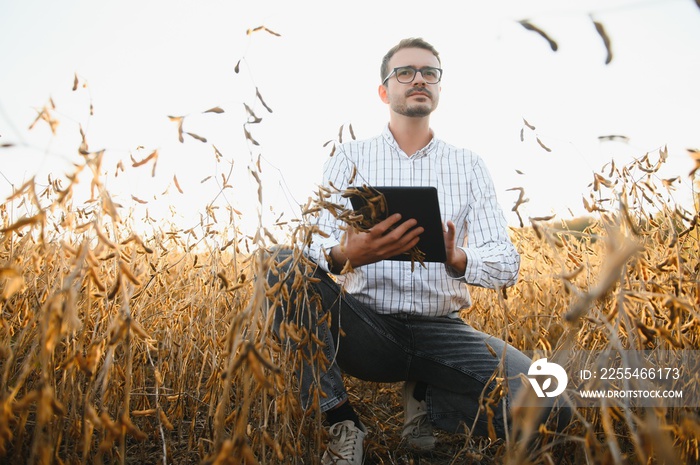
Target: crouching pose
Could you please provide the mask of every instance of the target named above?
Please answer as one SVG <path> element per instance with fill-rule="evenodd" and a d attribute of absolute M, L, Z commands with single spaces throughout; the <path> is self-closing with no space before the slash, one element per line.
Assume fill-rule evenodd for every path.
<path fill-rule="evenodd" d="M 404 425 L 401 434 L 409 446 L 428 451 L 435 446 L 434 427 L 455 433 L 466 425 L 479 435 L 488 435 L 489 416 L 480 411 L 480 398 L 489 397 L 497 384 L 495 374 L 505 375 L 508 385 L 496 399 L 491 420 L 497 434 L 503 438 L 509 423 L 509 406 L 523 385 L 521 375 L 527 373 L 532 360 L 497 337 L 476 330 L 459 317 L 459 311 L 471 305 L 467 284 L 496 289 L 516 283 L 521 259 L 508 235 L 506 222 L 484 161 L 470 150 L 455 147 L 437 138 L 429 125 L 430 115 L 438 105 L 442 72 L 438 51 L 422 39 L 404 39 L 387 53 L 382 62 L 378 96 L 389 108 L 389 121 L 382 133 L 372 139 L 341 144 L 324 165 L 324 183 L 343 191 L 354 176 L 355 182 L 375 186 L 431 186 L 437 188 L 444 229 L 446 263 L 426 262 L 424 267 L 386 259 L 408 251 L 418 244 L 423 228 L 413 219 L 392 215 L 365 232 L 354 231 L 325 211 L 319 216 L 319 233 L 304 254 L 314 263 L 303 295 L 294 291 L 278 310 L 278 324 L 293 317 L 312 330 L 327 361 L 320 372 L 303 367 L 300 371 L 302 405 L 318 400 L 328 425 L 331 440 L 323 457 L 323 464 L 361 464 L 366 429 L 349 401 L 341 373 L 373 382 L 403 382 Z M 283 267 L 269 279 L 273 285 L 282 278 L 291 283 L 295 278 Z M 289 251 L 280 251 L 276 261 L 289 264 Z M 339 194 L 331 199 L 334 203 L 348 203 Z M 329 276 L 350 269 L 340 280 Z"/>

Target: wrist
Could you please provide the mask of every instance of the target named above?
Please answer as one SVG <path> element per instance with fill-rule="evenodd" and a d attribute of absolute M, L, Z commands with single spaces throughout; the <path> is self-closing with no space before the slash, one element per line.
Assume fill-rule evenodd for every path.
<path fill-rule="evenodd" d="M 467 255 L 465 251 L 460 247 L 456 247 L 446 263 L 446 267 L 447 266 L 462 276 L 466 271 L 467 259 Z"/>
<path fill-rule="evenodd" d="M 345 267 L 348 260 L 343 251 L 341 245 L 335 245 L 330 249 L 329 258 L 329 271 L 334 274 L 340 274 Z"/>

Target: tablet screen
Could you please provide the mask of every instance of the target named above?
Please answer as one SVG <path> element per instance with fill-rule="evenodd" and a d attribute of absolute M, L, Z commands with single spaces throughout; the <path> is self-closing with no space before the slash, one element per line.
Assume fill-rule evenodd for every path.
<path fill-rule="evenodd" d="M 375 186 L 369 187 L 353 187 L 350 191 L 358 191 L 349 195 L 352 206 L 355 211 L 362 214 L 368 227 L 375 224 L 395 213 L 400 213 L 403 220 L 415 219 L 424 230 L 417 246 L 424 262 L 446 262 L 446 256 L 442 222 L 436 187 Z M 391 260 L 412 260 L 412 253 L 406 253 L 389 258 Z M 384 212 L 376 198 L 378 193 L 383 197 L 386 208 Z"/>

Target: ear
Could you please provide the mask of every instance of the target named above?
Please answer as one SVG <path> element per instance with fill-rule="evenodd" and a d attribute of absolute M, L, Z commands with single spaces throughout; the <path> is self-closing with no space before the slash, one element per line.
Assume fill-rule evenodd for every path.
<path fill-rule="evenodd" d="M 387 93 L 388 90 L 386 86 L 382 84 L 380 84 L 378 88 L 378 94 L 383 103 L 389 104 L 389 101 Z"/>

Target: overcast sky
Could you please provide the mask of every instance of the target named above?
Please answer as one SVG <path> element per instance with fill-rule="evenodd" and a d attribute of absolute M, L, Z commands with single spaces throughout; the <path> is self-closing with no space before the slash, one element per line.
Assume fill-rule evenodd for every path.
<path fill-rule="evenodd" d="M 223 200 L 252 220 L 258 209 L 256 185 L 249 172 L 259 157 L 264 181 L 264 217 L 294 216 L 320 180 L 321 166 L 341 125 L 352 125 L 357 138 L 370 138 L 382 130 L 389 112 L 377 96 L 380 57 L 403 37 L 422 36 L 440 50 L 444 71 L 440 104 L 431 121 L 437 137 L 479 153 L 489 166 L 509 222 L 518 223 L 510 209 L 518 196 L 510 188 L 523 186 L 530 201 L 520 211 L 526 216 L 579 214 L 592 174 L 613 158 L 620 164 L 669 145 L 668 177 L 683 175 L 679 196 L 688 195 L 691 161 L 684 149 L 700 146 L 700 9 L 693 0 L 636 1 L 632 0 L 451 2 L 189 1 L 0 0 L 0 144 L 13 143 L 13 148 L 0 149 L 0 196 L 5 197 L 33 175 L 40 184 L 69 172 L 80 157 L 77 152 L 82 126 L 91 150 L 105 149 L 103 168 L 110 191 L 139 218 L 146 206 L 152 215 L 173 216 L 191 227 L 217 190 L 216 180 L 233 165 L 234 179 Z M 61 122 L 54 137 L 45 123 L 27 129 L 49 98 L 57 105 L 52 114 Z M 246 143 L 242 127 L 247 118 L 244 102 L 263 120 L 247 127 L 259 146 Z M 158 149 L 157 177 L 151 178 L 151 165 L 133 169 L 131 158 L 141 159 Z M 542 37 L 520 26 L 525 18 L 548 33 L 559 44 L 556 53 Z M 612 43 L 613 60 L 606 66 L 606 50 L 592 20 L 602 23 Z M 206 144 L 185 134 L 184 144 L 178 141 L 177 126 L 168 116 L 185 116 L 183 129 L 207 139 Z M 629 137 L 629 143 L 599 141 L 599 136 L 616 135 Z M 523 118 L 536 127 L 520 140 Z M 264 25 L 279 36 L 260 30 L 248 35 L 246 31 Z M 114 178 L 115 167 L 121 161 L 126 171 Z M 268 112 L 256 96 L 256 88 L 272 111 Z M 172 182 L 175 175 L 184 193 L 178 193 Z M 202 113 L 217 106 L 225 113 Z M 537 142 L 536 137 L 552 151 L 547 153 Z M 224 156 L 218 162 L 213 146 Z M 76 74 L 80 88 L 72 90 Z M 148 204 L 133 202 L 132 195 Z"/>

